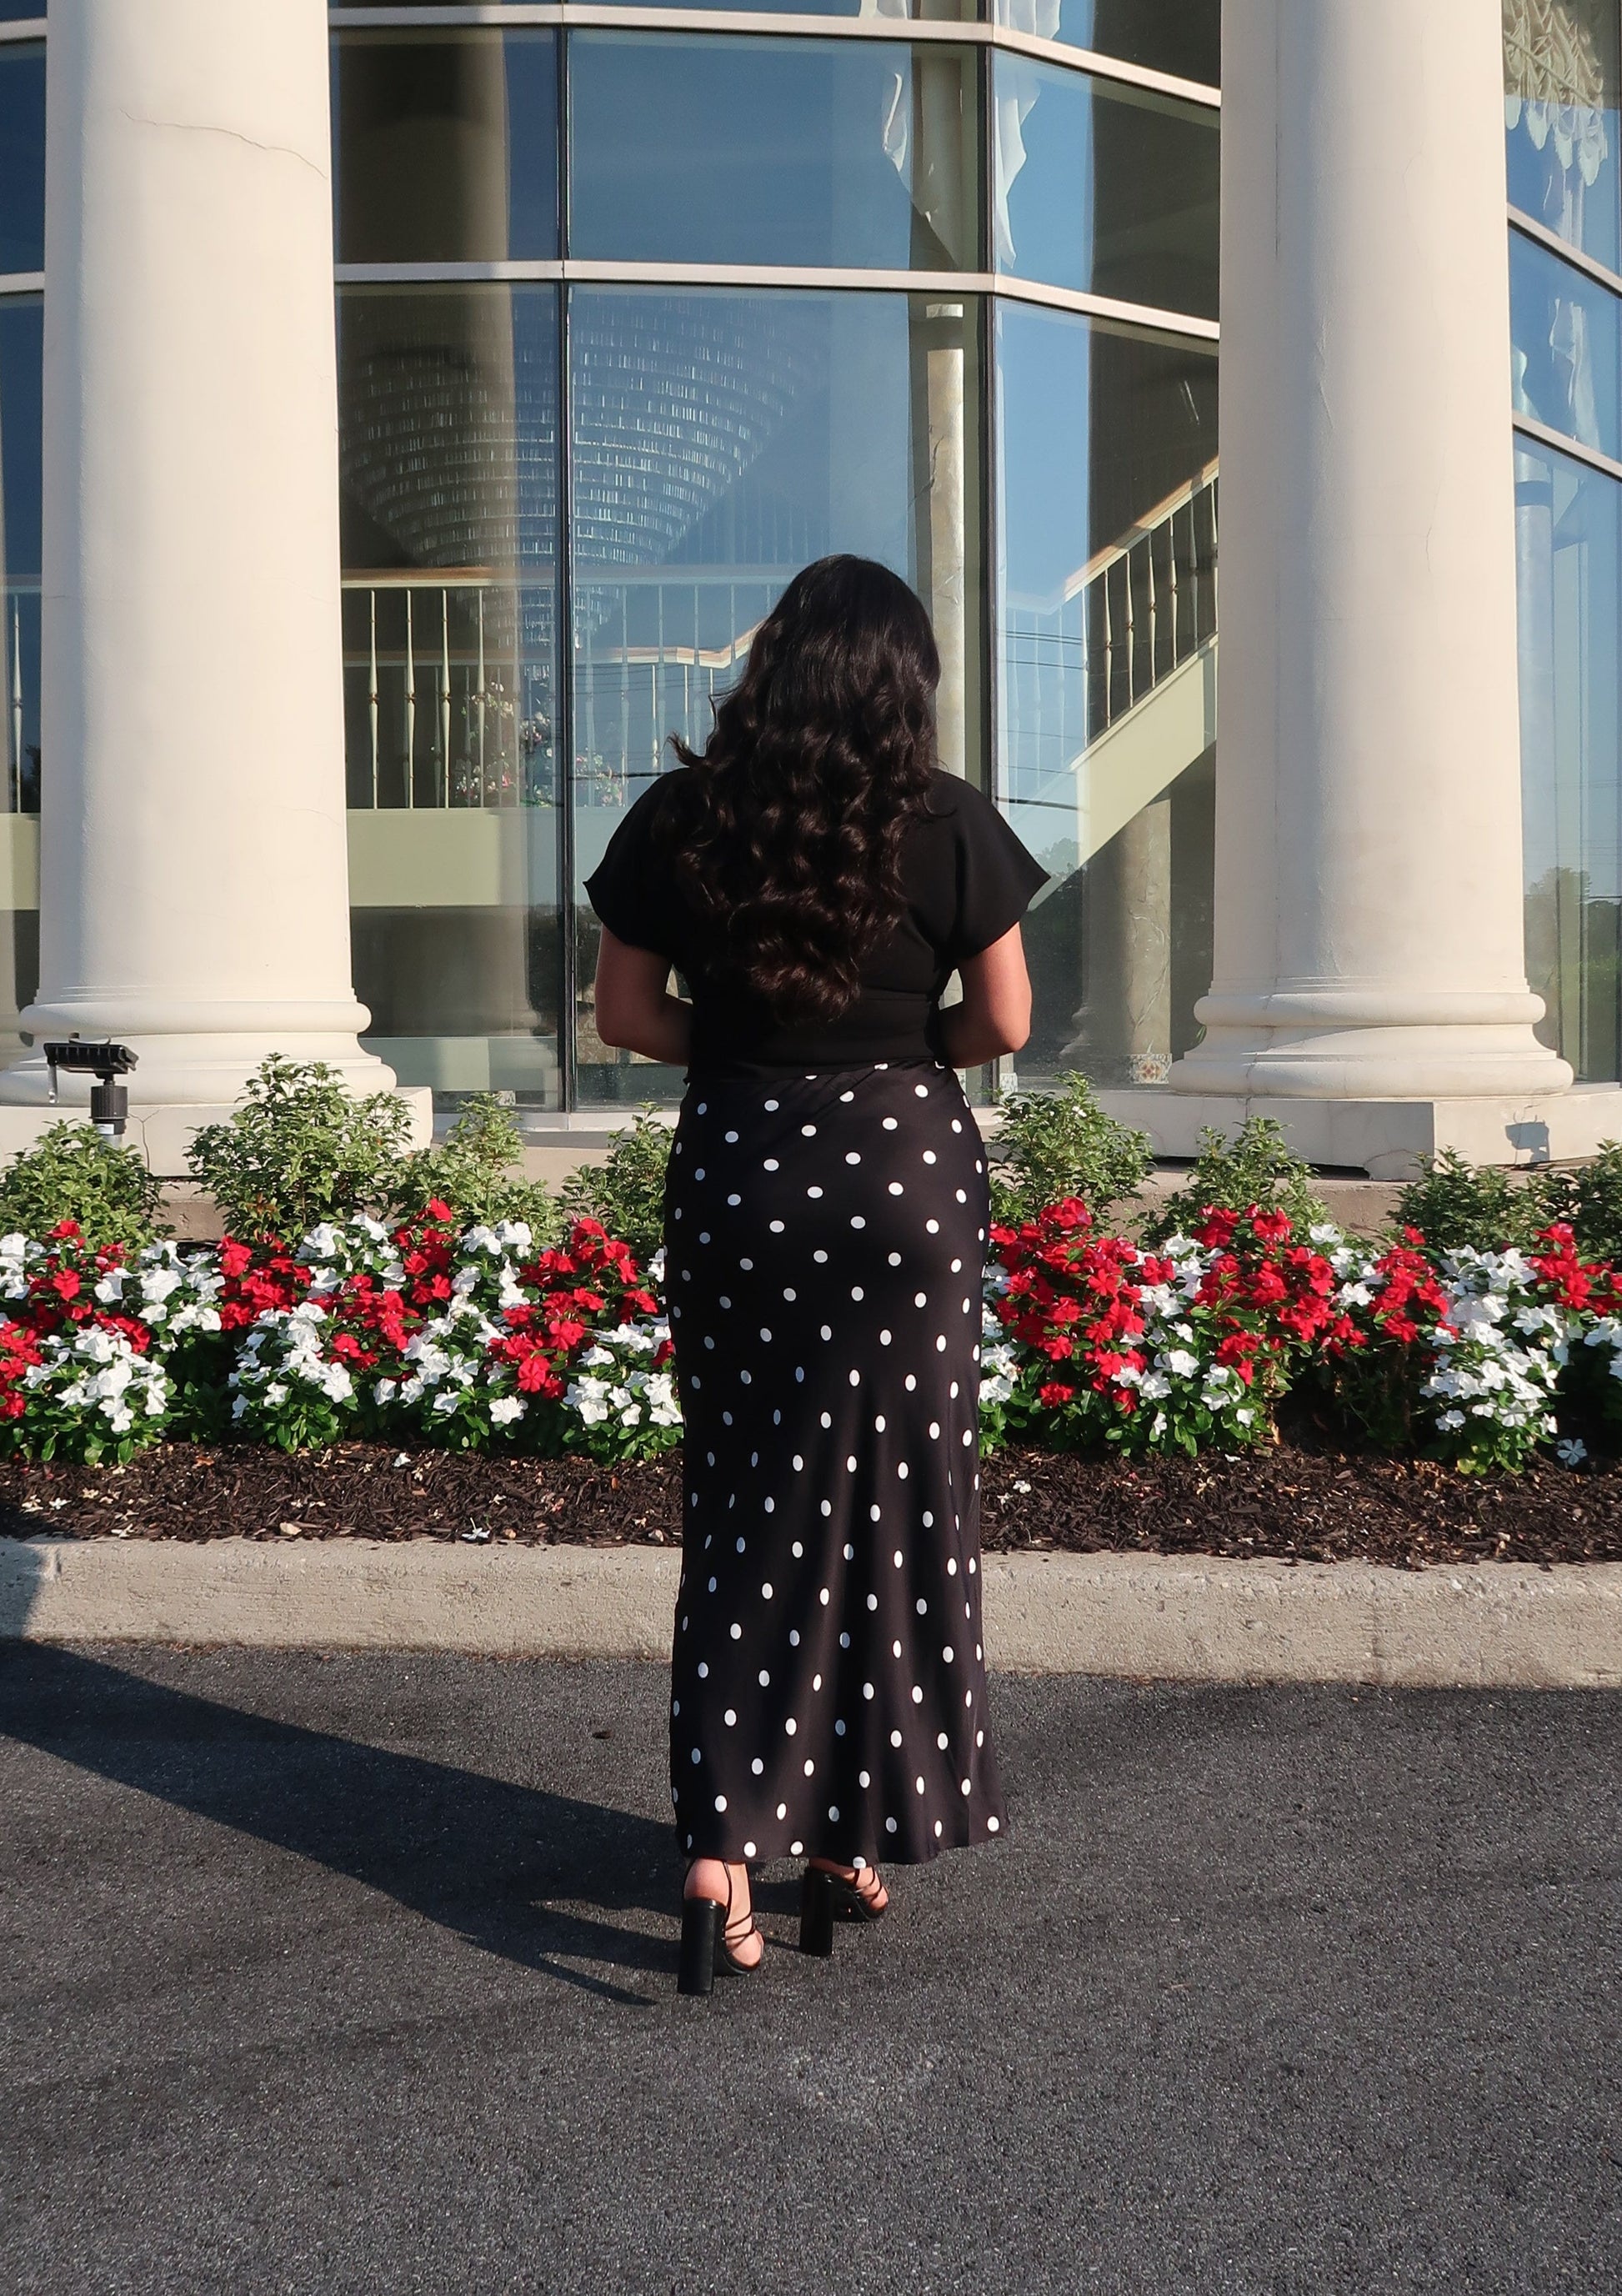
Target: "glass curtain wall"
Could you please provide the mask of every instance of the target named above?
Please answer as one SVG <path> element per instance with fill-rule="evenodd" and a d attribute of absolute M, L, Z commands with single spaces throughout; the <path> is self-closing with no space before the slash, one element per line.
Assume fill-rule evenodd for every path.
<path fill-rule="evenodd" d="M 1547 1006 L 1540 1033 L 1571 1062 L 1581 1081 L 1622 1081 L 1622 983 L 1618 957 L 1622 896 L 1622 209 L 1618 105 L 1622 13 L 1616 0 L 1503 0 L 1505 122 L 1511 216 L 1511 401 L 1514 422 L 1528 977 Z"/>
<path fill-rule="evenodd" d="M 1148 1075 L 1208 983 L 1209 730 L 1176 764 L 1170 690 L 1200 671 L 1213 638 L 1216 109 L 1071 50 L 1082 35 L 1043 23 L 1053 61 L 977 36 L 910 43 L 901 7 L 842 37 L 649 28 L 346 25 L 334 37 L 348 757 L 356 978 L 378 1046 L 405 1078 L 455 1095 L 492 1085 L 537 1108 L 618 1107 L 674 1095 L 677 1076 L 603 1046 L 592 1011 L 598 933 L 582 888 L 626 808 L 671 763 L 670 736 L 700 742 L 760 621 L 799 567 L 832 550 L 877 556 L 919 589 L 940 636 L 942 762 L 998 795 L 1060 873 L 1040 932 L 1038 1070 L 1076 1061 L 1113 1078 L 1137 1040 L 1104 1012 L 1140 996 L 1132 918 L 1143 905 L 1182 953 L 1149 1028 Z M 1117 865 L 1140 811 L 1150 842 L 1175 814 L 1175 886 Z M 1109 776 L 1116 814 L 1104 835 L 1092 752 L 1134 761 Z M 1087 34 L 1106 54 L 1130 12 L 1103 9 Z"/>

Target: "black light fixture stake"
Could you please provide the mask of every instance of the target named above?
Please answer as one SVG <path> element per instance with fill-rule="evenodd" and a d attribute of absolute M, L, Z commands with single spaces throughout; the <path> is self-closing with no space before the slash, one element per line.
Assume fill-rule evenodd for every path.
<path fill-rule="evenodd" d="M 103 1137 L 117 1141 L 123 1136 L 127 1121 L 128 1094 L 118 1079 L 132 1072 L 138 1064 L 138 1055 L 127 1047 L 109 1040 L 89 1044 L 76 1037 L 63 1041 L 47 1042 L 43 1047 L 49 1071 L 51 1104 L 58 1103 L 59 1070 L 96 1077 L 90 1096 L 90 1119 Z"/>

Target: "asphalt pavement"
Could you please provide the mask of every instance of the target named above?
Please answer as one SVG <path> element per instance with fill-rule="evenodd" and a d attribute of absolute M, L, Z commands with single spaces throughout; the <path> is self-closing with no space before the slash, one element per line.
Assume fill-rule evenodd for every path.
<path fill-rule="evenodd" d="M 663 1774 L 664 1677 L 649 1665 L 23 1646 L 0 1650 L 0 2291 L 35 2292 L 528 2291 L 637 2296 L 1196 2292 L 1609 2292 L 1622 2284 L 1622 1695 L 1163 1687 L 1063 1678 L 993 1681 L 1012 1824 L 1003 1843 L 896 1877 L 893 1915 L 815 1964 L 792 1952 L 792 1877 L 774 1869 L 758 1891 L 771 1943 L 760 1977 L 722 1980 L 708 2005 L 674 1995 L 676 1864 Z"/>

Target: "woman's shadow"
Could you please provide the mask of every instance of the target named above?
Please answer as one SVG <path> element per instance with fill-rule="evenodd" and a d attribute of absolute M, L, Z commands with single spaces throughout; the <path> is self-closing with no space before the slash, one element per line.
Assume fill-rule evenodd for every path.
<path fill-rule="evenodd" d="M 0 1733 L 96 1775 L 313 1861 L 382 1892 L 484 1950 L 626 2005 L 650 2005 L 651 1997 L 568 1964 L 583 1960 L 630 1972 L 675 1972 L 675 1938 L 611 1916 L 668 1912 L 677 1899 L 680 1873 L 672 1827 L 627 1813 L 272 1719 L 167 1686 L 68 1651 L 36 1644 L 0 1645 Z"/>

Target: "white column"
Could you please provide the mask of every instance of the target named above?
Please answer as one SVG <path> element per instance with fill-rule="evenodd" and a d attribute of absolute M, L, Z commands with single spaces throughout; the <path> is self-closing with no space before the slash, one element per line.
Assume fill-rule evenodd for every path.
<path fill-rule="evenodd" d="M 368 1086 L 393 1081 L 356 1043 L 367 1017 L 351 990 L 340 643 L 337 436 L 326 6 L 315 0 L 52 0 L 48 82 L 45 384 L 41 989 L 21 1024 L 36 1037 L 113 1034 L 141 1054 L 131 1099 L 145 1104 L 226 1103 L 267 1051 L 330 1061 Z M 45 1091 L 39 1053 L 0 1078 L 0 1098 L 37 1102 Z"/>
<path fill-rule="evenodd" d="M 1379 1099 L 1560 1093 L 1571 1070 L 1533 1037 L 1542 1004 L 1527 988 L 1523 947 L 1508 313 L 1499 10 L 1484 0 L 1225 0 L 1222 188 L 1221 679 L 1214 988 L 1200 1007 L 1206 1039 L 1172 1070 L 1176 1086 L 1201 1094 Z"/>

